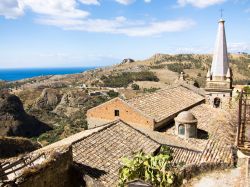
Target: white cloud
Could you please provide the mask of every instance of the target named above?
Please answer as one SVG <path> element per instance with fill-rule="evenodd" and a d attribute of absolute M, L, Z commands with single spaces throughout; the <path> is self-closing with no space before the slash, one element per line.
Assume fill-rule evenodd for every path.
<path fill-rule="evenodd" d="M 77 4 L 75 0 L 50 0 L 22 0 L 26 8 L 30 8 L 33 12 L 43 15 L 47 16 L 56 17 L 76 18 L 83 18 L 89 15 L 89 13 L 85 11 L 78 9 L 77 8 Z"/>
<path fill-rule="evenodd" d="M 128 5 L 133 3 L 137 0 L 114 0 L 117 2 L 124 5 Z M 152 1 L 150 0 L 144 0 L 145 3 L 149 3 Z"/>
<path fill-rule="evenodd" d="M 8 18 L 16 18 L 24 13 L 25 10 L 30 10 L 36 14 L 35 21 L 40 24 L 49 25 L 59 27 L 66 30 L 75 30 L 89 32 L 111 33 L 114 34 L 123 34 L 129 36 L 147 36 L 160 35 L 167 32 L 176 32 L 188 29 L 196 24 L 191 20 L 173 20 L 155 21 L 147 22 L 139 20 L 128 20 L 124 17 L 118 17 L 111 19 L 89 19 L 89 12 L 79 9 L 79 3 L 92 4 L 96 4 L 100 2 L 97 0 L 30 0 L 0 0 L 0 15 L 3 15 Z M 127 5 L 135 0 L 115 0 Z M 150 2 L 150 0 L 144 0 L 144 2 Z M 2 10 L 7 10 L 5 12 Z"/>
<path fill-rule="evenodd" d="M 0 15 L 4 16 L 6 18 L 11 18 L 13 19 L 23 15 L 25 10 L 26 9 L 30 9 L 35 13 L 39 14 L 43 16 L 63 17 L 72 18 L 83 18 L 89 15 L 89 13 L 88 12 L 77 8 L 78 4 L 76 0 L 1 0 L 0 3 Z M 96 0 L 78 0 L 82 3 L 87 4 L 96 4 L 99 2 Z"/>
<path fill-rule="evenodd" d="M 195 25 L 195 22 L 191 20 L 177 20 L 167 21 L 151 22 L 147 23 L 143 21 L 130 21 L 123 17 L 118 17 L 114 19 L 89 19 L 81 20 L 59 19 L 42 19 L 36 20 L 41 24 L 51 25 L 55 26 L 60 27 L 66 30 L 76 30 L 90 32 L 100 32 L 104 33 L 123 34 L 129 36 L 148 36 L 159 35 L 163 33 L 170 32 L 177 32 L 185 30 L 190 28 Z"/>
<path fill-rule="evenodd" d="M 219 4 L 226 2 L 226 0 L 179 0 L 177 1 L 180 6 L 185 6 L 189 4 L 195 7 L 200 8 L 206 8 L 206 7 L 214 5 Z"/>
<path fill-rule="evenodd" d="M 124 5 L 128 5 L 134 2 L 136 0 L 114 0 L 117 2 Z"/>
<path fill-rule="evenodd" d="M 100 2 L 97 0 L 78 0 L 82 3 L 88 5 L 100 5 Z"/>
<path fill-rule="evenodd" d="M 162 21 L 149 23 L 141 26 L 130 27 L 126 28 L 119 28 L 117 29 L 117 33 L 121 33 L 130 36 L 146 36 L 159 35 L 163 33 L 170 32 L 177 32 L 185 30 L 190 28 L 195 25 L 195 22 L 191 20 L 174 20 L 172 21 Z"/>
<path fill-rule="evenodd" d="M 249 52 L 250 50 L 250 43 L 240 42 L 236 42 L 238 43 L 229 43 L 228 48 L 229 51 L 234 53 L 237 52 Z"/>
<path fill-rule="evenodd" d="M 22 15 L 23 15 L 24 11 L 23 13 L 23 7 L 21 2 L 17 0 L 1 0 L 0 5 L 0 15 L 4 16 L 7 19 L 14 19 Z"/>

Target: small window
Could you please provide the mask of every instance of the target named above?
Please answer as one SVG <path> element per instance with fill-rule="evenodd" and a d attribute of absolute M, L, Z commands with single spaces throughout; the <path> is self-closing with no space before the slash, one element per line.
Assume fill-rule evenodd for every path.
<path fill-rule="evenodd" d="M 216 97 L 214 100 L 214 106 L 215 108 L 219 108 L 221 103 L 221 102 L 220 98 Z"/>
<path fill-rule="evenodd" d="M 178 131 L 179 135 L 185 135 L 185 129 L 184 125 L 179 125 Z"/>
<path fill-rule="evenodd" d="M 119 110 L 115 110 L 115 116 L 120 116 Z"/>

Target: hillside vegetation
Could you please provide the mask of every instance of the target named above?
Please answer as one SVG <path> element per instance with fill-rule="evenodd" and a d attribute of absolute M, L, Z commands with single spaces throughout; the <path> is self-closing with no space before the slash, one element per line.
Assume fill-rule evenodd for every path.
<path fill-rule="evenodd" d="M 186 73 L 186 77 L 191 79 L 196 80 L 202 84 L 200 85 L 204 87 L 205 77 L 208 70 L 211 66 L 212 60 L 212 55 L 207 55 L 187 54 L 169 55 L 161 54 L 157 54 L 152 57 L 146 60 L 137 62 L 141 65 L 145 64 L 144 65 L 148 66 L 152 69 L 163 69 L 167 68 L 169 70 L 177 73 L 184 72 Z M 250 54 L 229 54 L 229 59 L 230 67 L 232 68 L 234 84 L 247 84 L 250 80 Z"/>
<path fill-rule="evenodd" d="M 87 110 L 111 99 L 119 95 L 120 97 L 129 98 L 158 90 L 176 82 L 179 78 L 181 72 L 184 72 L 185 79 L 190 83 L 200 87 L 204 87 L 208 68 L 210 68 L 212 61 L 212 55 L 181 54 L 177 55 L 157 54 L 148 59 L 139 61 L 123 61 L 122 63 L 108 67 L 100 68 L 77 74 L 37 77 L 25 80 L 10 82 L 0 82 L 0 89 L 6 89 L 18 96 L 23 104 L 24 110 L 22 109 L 21 113 L 27 113 L 27 116 L 36 116 L 28 119 L 36 120 L 53 128 L 53 130 L 48 131 L 38 136 L 31 134 L 33 140 L 45 145 L 52 143 L 88 128 L 86 117 Z M 229 57 L 233 75 L 234 84 L 245 84 L 250 82 L 250 55 L 246 54 L 242 54 L 238 55 L 230 54 Z M 7 122 L 2 125 L 3 128 Z"/>

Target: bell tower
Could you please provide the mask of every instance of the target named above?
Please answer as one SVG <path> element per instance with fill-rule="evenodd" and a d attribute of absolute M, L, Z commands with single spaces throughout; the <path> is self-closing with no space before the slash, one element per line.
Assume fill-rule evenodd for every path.
<path fill-rule="evenodd" d="M 229 66 L 229 63 L 227 50 L 227 46 L 225 30 L 225 21 L 222 19 L 219 20 L 219 25 L 218 29 L 217 38 L 214 51 L 212 65 L 211 64 L 211 69 L 208 70 L 206 80 L 206 84 L 205 91 L 206 89 L 206 94 L 211 105 L 212 105 L 217 108 L 223 108 L 227 106 L 228 106 L 230 100 L 232 95 L 232 75 L 231 70 Z"/>

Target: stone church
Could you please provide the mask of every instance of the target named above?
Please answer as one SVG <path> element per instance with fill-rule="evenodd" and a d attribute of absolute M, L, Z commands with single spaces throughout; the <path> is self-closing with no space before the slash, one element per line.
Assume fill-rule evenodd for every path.
<path fill-rule="evenodd" d="M 230 67 L 229 68 L 229 63 L 227 50 L 227 46 L 225 30 L 225 21 L 222 19 L 219 20 L 219 25 L 216 43 L 214 51 L 213 59 L 211 69 L 208 70 L 206 78 L 207 78 L 206 83 L 206 89 L 205 87 L 207 97 L 210 104 L 216 108 L 222 108 L 227 107 L 229 103 L 232 96 L 232 75 Z"/>

